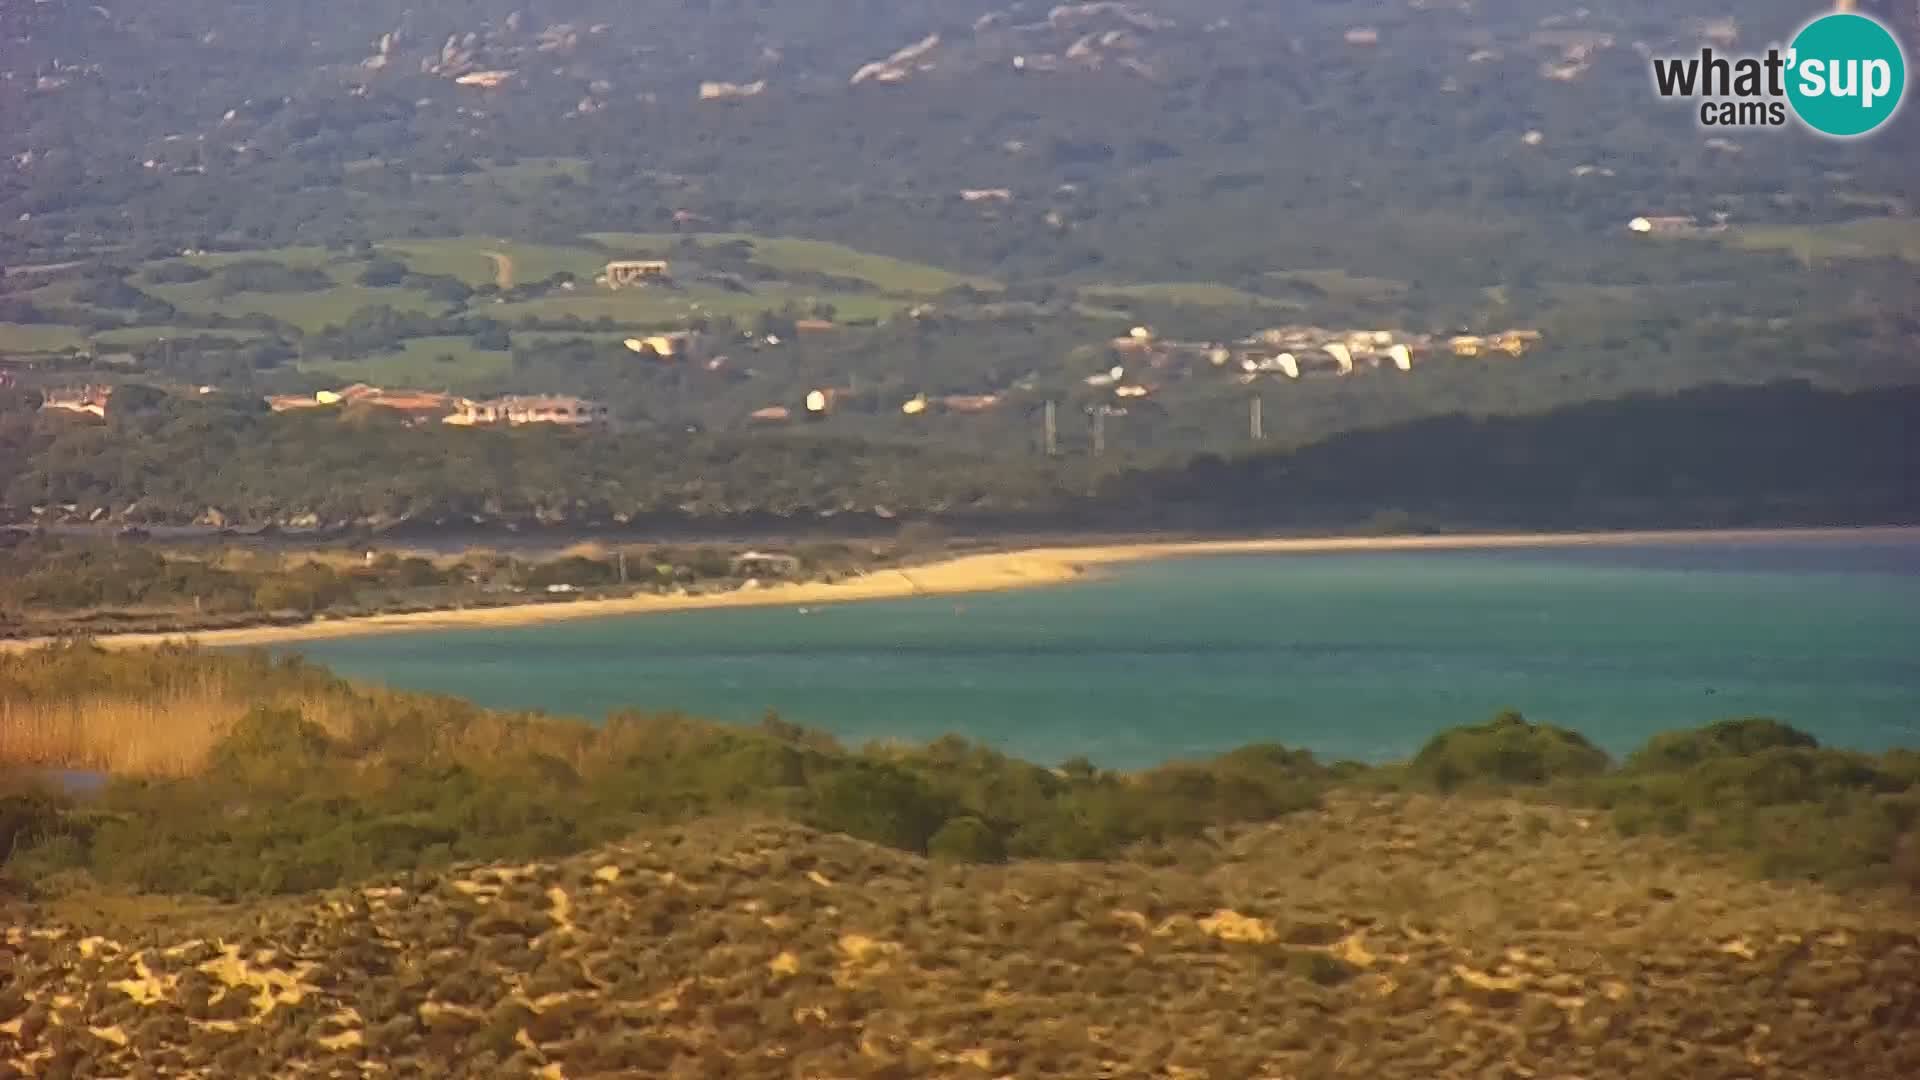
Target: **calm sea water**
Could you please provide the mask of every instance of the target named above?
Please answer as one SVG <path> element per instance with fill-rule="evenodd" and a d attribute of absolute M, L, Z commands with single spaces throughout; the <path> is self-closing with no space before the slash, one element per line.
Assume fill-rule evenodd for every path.
<path fill-rule="evenodd" d="M 1106 766 L 1134 767 L 1264 740 L 1309 748 L 1325 756 L 1374 761 L 1411 755 L 1434 731 L 1515 707 L 1533 719 L 1574 727 L 1617 754 L 1661 730 L 1747 714 L 1781 717 L 1833 744 L 1868 749 L 1920 745 L 1920 540 L 1792 541 L 1566 550 L 1198 557 L 1123 566 L 1066 586 L 1021 592 L 839 605 L 804 614 L 793 608 L 744 609 L 314 642 L 301 651 L 347 675 L 463 695 L 486 704 L 598 717 L 625 704 L 747 722 L 770 710 L 857 743 L 872 738 L 928 739 L 955 731 L 1040 762 L 1085 755 Z"/>

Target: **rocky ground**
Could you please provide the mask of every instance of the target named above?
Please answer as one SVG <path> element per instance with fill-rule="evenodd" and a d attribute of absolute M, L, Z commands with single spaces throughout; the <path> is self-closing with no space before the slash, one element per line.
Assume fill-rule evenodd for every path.
<path fill-rule="evenodd" d="M 319 895 L 299 905 L 216 913 L 200 930 L 15 906 L 0 947 L 0 1076 L 1065 1077 L 1369 1078 L 1920 1077 L 1920 913 L 1906 900 L 1759 883 L 1656 840 L 1626 840 L 1583 814 L 1506 802 L 1338 797 L 1324 810 L 1133 863 L 955 868 L 787 825 L 724 821 L 662 831 L 557 863 L 473 867 Z"/>

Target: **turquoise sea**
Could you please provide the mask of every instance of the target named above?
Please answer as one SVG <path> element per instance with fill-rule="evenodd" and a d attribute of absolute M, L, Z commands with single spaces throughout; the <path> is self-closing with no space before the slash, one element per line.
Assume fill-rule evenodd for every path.
<path fill-rule="evenodd" d="M 1309 748 L 1326 757 L 1374 761 L 1411 755 L 1434 731 L 1515 707 L 1532 719 L 1574 727 L 1617 754 L 1662 730 L 1747 714 L 1781 717 L 1832 744 L 1866 749 L 1920 745 L 1920 539 L 1864 542 L 1804 539 L 1577 549 L 1192 557 L 1118 566 L 1073 584 L 1027 591 L 828 606 L 703 611 L 510 628 L 364 637 L 307 643 L 300 650 L 342 673 L 403 687 L 452 692 L 486 704 L 598 717 L 625 705 L 751 722 L 769 710 L 857 743 L 882 737 L 921 741 L 954 731 L 1042 763 L 1083 755 L 1110 767 L 1135 767 L 1264 740 Z"/>

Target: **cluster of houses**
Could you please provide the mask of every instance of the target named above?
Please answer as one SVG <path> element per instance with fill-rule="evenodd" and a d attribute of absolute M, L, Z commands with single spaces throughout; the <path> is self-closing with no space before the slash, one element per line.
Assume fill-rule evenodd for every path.
<path fill-rule="evenodd" d="M 1108 342 L 1112 365 L 1081 380 L 1089 387 L 1109 388 L 1117 399 L 1149 397 L 1159 389 L 1159 377 L 1210 368 L 1229 373 L 1245 384 L 1269 375 L 1289 378 L 1350 375 L 1364 369 L 1409 371 L 1425 357 L 1440 353 L 1465 358 L 1499 355 L 1521 357 L 1543 338 L 1537 329 L 1511 329 L 1488 335 L 1463 334 L 1446 338 L 1386 329 L 1331 329 L 1307 324 L 1272 327 L 1231 343 L 1192 342 L 1163 339 L 1146 326 Z"/>
<path fill-rule="evenodd" d="M 460 426 L 521 425 L 535 422 L 575 426 L 602 423 L 608 419 L 608 409 L 604 404 L 568 395 L 512 395 L 484 400 L 474 400 L 444 393 L 406 390 L 386 390 L 359 382 L 340 390 L 323 390 L 311 395 L 277 395 L 266 400 L 274 412 L 330 407 L 367 406 L 389 409 L 404 414 L 413 422 L 438 422 Z"/>
<path fill-rule="evenodd" d="M 1463 334 L 1445 337 L 1394 330 L 1340 330 L 1308 325 L 1272 327 L 1231 343 L 1181 341 L 1163 338 L 1144 325 L 1107 342 L 1109 366 L 1080 379 L 1086 387 L 1107 391 L 1119 401 L 1148 398 L 1159 392 L 1163 378 L 1188 377 L 1197 372 L 1217 371 L 1244 384 L 1271 377 L 1291 379 L 1347 376 L 1366 370 L 1409 371 L 1426 357 L 1444 355 L 1461 358 L 1522 357 L 1544 338 L 1538 329 L 1515 328 L 1488 334 Z M 899 411 L 907 416 L 984 413 L 1004 404 L 1004 393 L 934 395 L 916 394 L 900 403 Z M 830 414 L 843 391 L 831 387 L 811 389 L 799 410 L 775 403 L 752 412 L 748 419 L 755 424 L 784 424 L 797 418 L 820 419 Z"/>
<path fill-rule="evenodd" d="M 608 420 L 608 409 L 600 403 L 565 395 L 512 395 L 486 400 L 474 400 L 436 392 L 385 389 L 359 383 L 337 390 L 323 390 L 310 395 L 276 395 L 265 399 L 274 413 L 308 409 L 360 405 L 387 409 L 402 414 L 415 423 L 439 422 L 461 426 L 545 423 L 567 425 L 597 424 Z M 41 410 L 85 414 L 104 419 L 114 391 L 113 385 L 91 385 L 47 390 L 42 394 Z M 211 393 L 212 387 L 201 387 L 200 394 Z"/>
<path fill-rule="evenodd" d="M 899 407 L 902 415 L 917 416 L 931 413 L 976 414 L 991 411 L 1003 403 L 1004 395 L 998 393 L 954 394 L 931 396 L 921 393 L 905 400 Z M 809 420 L 823 419 L 833 412 L 843 391 L 837 387 L 813 388 L 805 396 L 798 415 Z M 756 410 L 749 414 L 749 421 L 756 424 L 783 424 L 795 419 L 796 411 L 788 406 L 775 404 Z"/>
<path fill-rule="evenodd" d="M 1106 391 L 1121 402 L 1158 394 L 1163 380 L 1212 371 L 1246 384 L 1264 378 L 1298 379 L 1350 375 L 1366 370 L 1409 371 L 1426 356 L 1443 355 L 1466 358 L 1524 355 L 1543 339 L 1539 330 L 1523 329 L 1445 337 L 1384 329 L 1332 329 L 1309 324 L 1272 327 L 1231 343 L 1182 341 L 1163 338 L 1144 325 L 1108 342 L 1104 367 L 1080 379 L 1087 388 Z M 371 407 L 396 411 L 415 424 L 436 422 L 458 426 L 548 424 L 579 426 L 606 423 L 610 410 L 602 403 L 568 395 L 510 395 L 480 401 L 442 392 L 383 388 L 359 382 L 337 390 L 267 397 L 274 413 L 333 407 Z M 903 416 L 986 413 L 1006 403 L 1003 392 L 940 394 L 915 393 L 897 406 Z M 796 407 L 772 403 L 749 413 L 748 422 L 764 426 L 827 418 L 848 391 L 834 386 L 810 389 Z M 626 349 L 667 362 L 698 360 L 706 351 L 700 334 L 683 331 L 625 339 Z M 86 413 L 104 418 L 112 386 L 88 386 L 45 393 L 42 408 Z M 716 356 L 704 365 L 720 371 L 727 359 Z"/>
<path fill-rule="evenodd" d="M 1627 228 L 1630 232 L 1643 235 L 1686 235 L 1707 232 L 1722 232 L 1726 230 L 1728 215 L 1723 212 L 1716 212 L 1712 226 L 1703 226 L 1695 217 L 1674 215 L 1656 216 L 1638 216 L 1628 221 Z"/>
<path fill-rule="evenodd" d="M 670 281 L 670 264 L 664 260 L 615 260 L 607 263 L 600 274 L 596 276 L 595 283 L 610 289 L 645 285 Z"/>
<path fill-rule="evenodd" d="M 87 385 L 74 388 L 45 390 L 40 407 L 43 411 L 63 411 L 88 414 L 98 418 L 104 418 L 113 389 L 112 385 Z"/>

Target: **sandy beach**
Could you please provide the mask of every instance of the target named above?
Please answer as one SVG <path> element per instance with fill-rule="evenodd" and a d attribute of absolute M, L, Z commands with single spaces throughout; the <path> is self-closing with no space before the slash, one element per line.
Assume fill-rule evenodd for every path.
<path fill-rule="evenodd" d="M 1907 528 L 1858 529 L 1648 531 L 1569 534 L 1529 533 L 1386 537 L 1328 537 L 1179 541 L 1055 547 L 967 555 L 901 570 L 882 570 L 837 583 L 788 583 L 704 595 L 657 595 L 342 618 L 319 617 L 310 623 L 201 631 L 104 635 L 96 639 L 106 647 L 134 647 L 191 640 L 207 647 L 264 646 L 327 638 L 413 631 L 496 628 L 562 621 L 708 609 L 789 605 L 816 606 L 860 601 L 989 592 L 1067 583 L 1107 565 L 1172 557 L 1244 554 L 1288 554 L 1717 543 L 1752 541 L 1914 539 L 1920 530 Z M 20 650 L 44 644 L 44 638 L 0 642 L 0 650 Z"/>

